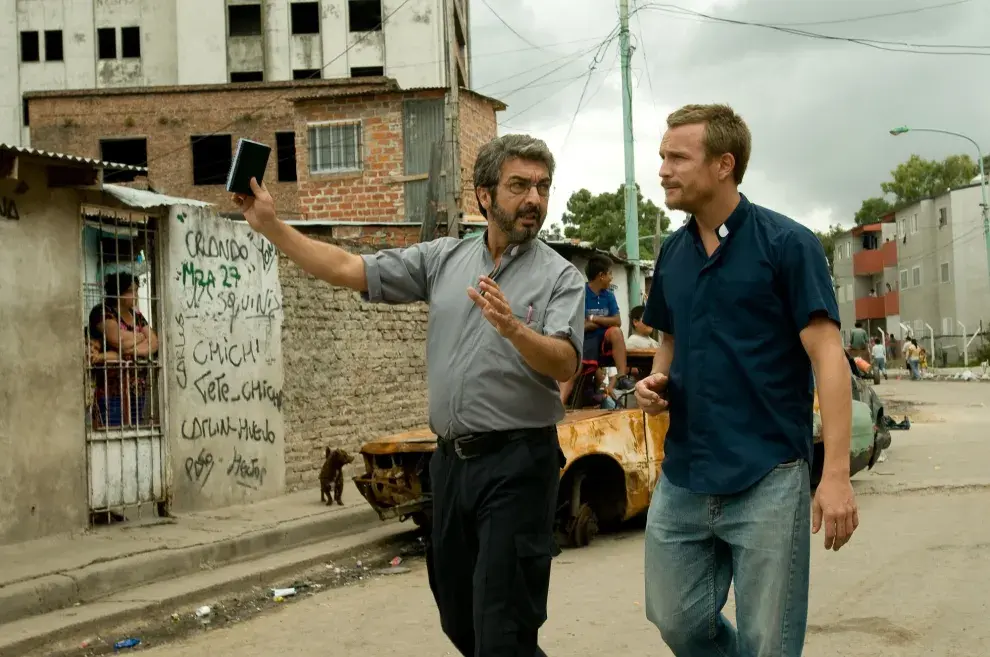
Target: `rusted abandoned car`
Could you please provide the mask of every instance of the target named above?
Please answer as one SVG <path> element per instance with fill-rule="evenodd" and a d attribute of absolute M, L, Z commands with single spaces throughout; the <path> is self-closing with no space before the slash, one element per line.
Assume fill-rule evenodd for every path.
<path fill-rule="evenodd" d="M 589 543 L 601 527 L 612 528 L 648 509 L 653 488 L 659 475 L 668 420 L 667 415 L 649 416 L 640 410 L 628 409 L 607 410 L 584 409 L 569 412 L 558 425 L 559 442 L 567 461 L 561 475 L 557 522 L 558 538 L 566 545 L 583 546 Z M 427 428 L 386 437 L 366 443 L 361 449 L 366 471 L 353 479 L 359 490 L 383 520 L 391 518 L 412 519 L 417 525 L 428 526 L 430 497 L 428 462 L 436 445 L 436 438 Z"/>

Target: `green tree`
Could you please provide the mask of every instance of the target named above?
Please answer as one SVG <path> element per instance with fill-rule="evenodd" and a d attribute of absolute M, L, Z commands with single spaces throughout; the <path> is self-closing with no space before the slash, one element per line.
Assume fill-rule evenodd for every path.
<path fill-rule="evenodd" d="M 854 218 L 856 225 L 864 225 L 880 222 L 881 218 L 893 210 L 893 206 L 883 197 L 873 197 L 863 201 L 860 210 L 855 214 Z"/>
<path fill-rule="evenodd" d="M 547 227 L 540 231 L 539 237 L 547 241 L 563 241 L 565 238 L 560 225 L 555 223 L 548 227 Z"/>
<path fill-rule="evenodd" d="M 575 191 L 567 202 L 567 211 L 563 215 L 564 235 L 568 238 L 575 238 L 592 243 L 596 248 L 607 250 L 614 248 L 625 254 L 624 184 L 615 193 L 605 192 L 595 195 L 586 189 Z M 662 232 L 668 231 L 670 221 L 664 211 L 650 200 L 644 198 L 637 184 L 639 228 L 640 237 L 638 259 L 653 260 L 653 240 L 644 239 L 655 235 L 658 220 Z"/>
<path fill-rule="evenodd" d="M 941 161 L 926 160 L 917 155 L 912 155 L 907 161 L 900 164 L 891 172 L 891 180 L 880 185 L 883 192 L 894 196 L 897 205 L 912 203 L 924 198 L 941 194 L 951 188 L 968 184 L 972 178 L 978 175 L 978 166 L 969 155 L 952 155 Z"/>
<path fill-rule="evenodd" d="M 839 224 L 830 226 L 826 231 L 814 231 L 825 251 L 830 268 L 831 269 L 834 261 L 835 241 L 838 236 L 847 230 Z"/>

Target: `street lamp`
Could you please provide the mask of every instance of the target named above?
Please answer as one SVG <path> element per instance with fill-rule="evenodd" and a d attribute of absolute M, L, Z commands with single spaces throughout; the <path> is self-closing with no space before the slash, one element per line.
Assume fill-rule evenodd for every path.
<path fill-rule="evenodd" d="M 968 136 L 958 133 L 944 130 L 911 128 L 907 126 L 900 126 L 889 131 L 891 135 L 896 136 L 909 132 L 927 132 L 950 135 L 968 140 L 977 150 L 982 200 L 982 210 L 983 226 L 988 262 L 988 274 L 990 274 L 990 208 L 988 204 L 987 181 L 984 169 L 982 150 L 977 142 Z"/>

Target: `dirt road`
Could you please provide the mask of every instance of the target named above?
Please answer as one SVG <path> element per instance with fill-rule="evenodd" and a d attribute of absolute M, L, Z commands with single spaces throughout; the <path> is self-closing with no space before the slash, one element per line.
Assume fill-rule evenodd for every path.
<path fill-rule="evenodd" d="M 811 657 L 911 657 L 929 655 L 970 657 L 990 653 L 990 494 L 990 384 L 893 381 L 878 386 L 881 395 L 920 404 L 911 413 L 912 429 L 895 432 L 887 461 L 856 477 L 862 525 L 851 543 L 838 553 L 826 553 L 816 536 L 813 543 L 810 625 L 805 654 Z M 230 628 L 199 633 L 182 642 L 141 652 L 156 657 L 209 654 L 213 657 L 295 657 L 336 654 L 392 656 L 455 655 L 440 631 L 422 564 L 414 561 L 410 572 L 321 593 Z M 564 552 L 555 563 L 551 587 L 550 618 L 542 633 L 542 645 L 549 655 L 670 655 L 643 613 L 643 542 L 641 530 L 631 529 L 617 536 L 601 537 L 589 548 Z"/>

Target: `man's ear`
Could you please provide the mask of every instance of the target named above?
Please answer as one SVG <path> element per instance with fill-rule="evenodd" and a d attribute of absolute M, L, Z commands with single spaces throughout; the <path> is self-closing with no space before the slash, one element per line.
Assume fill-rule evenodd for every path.
<path fill-rule="evenodd" d="M 475 190 L 479 203 L 480 207 L 484 209 L 486 212 L 490 212 L 491 208 L 491 193 L 489 189 L 484 187 L 477 187 Z"/>

